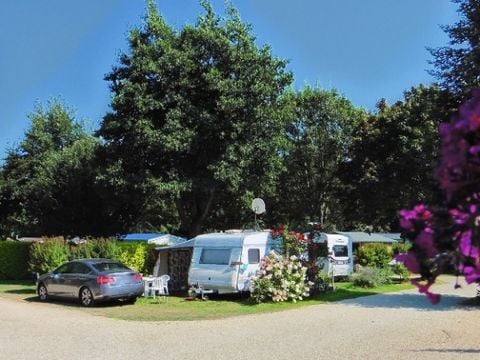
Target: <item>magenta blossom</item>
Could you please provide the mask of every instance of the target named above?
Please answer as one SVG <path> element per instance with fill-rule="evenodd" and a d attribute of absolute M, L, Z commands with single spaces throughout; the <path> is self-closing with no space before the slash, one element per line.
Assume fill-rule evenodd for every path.
<path fill-rule="evenodd" d="M 411 272 L 415 273 L 419 273 L 420 271 L 420 265 L 415 255 L 411 252 L 406 252 L 408 253 L 401 253 L 397 255 L 396 254 L 395 260 L 403 263 Z"/>

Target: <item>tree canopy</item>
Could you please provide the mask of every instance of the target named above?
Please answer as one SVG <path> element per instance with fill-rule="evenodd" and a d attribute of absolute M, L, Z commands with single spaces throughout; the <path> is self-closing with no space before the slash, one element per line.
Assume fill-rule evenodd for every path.
<path fill-rule="evenodd" d="M 4 233 L 44 235 L 74 234 L 97 234 L 101 225 L 97 222 L 95 198 L 92 185 L 94 179 L 93 160 L 94 152 L 98 142 L 94 137 L 86 133 L 81 125 L 74 120 L 72 111 L 56 99 L 45 108 L 39 104 L 35 111 L 30 115 L 31 125 L 20 144 L 9 152 L 1 172 L 0 201 L 1 224 Z"/>
<path fill-rule="evenodd" d="M 208 217 L 213 216 L 217 219 L 232 212 L 245 212 L 246 205 L 254 196 L 267 195 L 275 189 L 277 176 L 282 165 L 279 151 L 284 141 L 283 131 L 286 120 L 282 97 L 293 78 L 285 68 L 286 62 L 273 56 L 269 46 L 258 47 L 248 25 L 242 22 L 236 10 L 230 7 L 226 18 L 222 19 L 216 15 L 208 2 L 202 2 L 205 12 L 194 26 L 189 25 L 177 32 L 167 24 L 154 5 L 150 3 L 144 26 L 130 31 L 129 50 L 120 57 L 120 62 L 106 78 L 110 82 L 113 95 L 112 112 L 106 115 L 97 134 L 104 140 L 104 160 L 107 165 L 103 177 L 105 183 L 117 200 L 115 216 L 128 229 L 135 227 L 146 228 L 163 224 L 189 235 L 199 233 Z M 222 213 L 213 211 L 220 203 L 228 211 Z"/>
<path fill-rule="evenodd" d="M 472 90 L 480 86 L 480 0 L 451 0 L 459 6 L 457 11 L 460 16 L 460 20 L 453 25 L 447 25 L 442 27 L 450 39 L 448 45 L 429 49 L 434 58 L 431 62 L 435 68 L 429 72 L 436 77 L 440 81 L 444 88 L 455 94 L 459 99 L 463 99 L 467 98 Z"/>

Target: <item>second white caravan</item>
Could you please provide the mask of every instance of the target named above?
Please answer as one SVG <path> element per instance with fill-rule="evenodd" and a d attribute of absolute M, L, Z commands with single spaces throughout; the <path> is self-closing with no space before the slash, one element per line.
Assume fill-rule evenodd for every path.
<path fill-rule="evenodd" d="M 319 235 L 313 238 L 313 243 L 318 244 L 321 248 L 319 252 L 324 255 L 317 258 L 316 261 L 322 272 L 332 276 L 339 276 L 343 277 L 351 275 L 353 272 L 352 240 L 346 236 L 338 234 L 332 234 L 320 233 Z"/>

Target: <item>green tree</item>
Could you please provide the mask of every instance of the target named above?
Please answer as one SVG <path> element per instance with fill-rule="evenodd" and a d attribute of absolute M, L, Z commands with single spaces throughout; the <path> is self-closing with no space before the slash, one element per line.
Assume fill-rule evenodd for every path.
<path fill-rule="evenodd" d="M 39 104 L 30 116 L 31 124 L 19 146 L 9 151 L 1 172 L 0 189 L 0 207 L 2 232 L 9 234 L 59 235 L 88 234 L 95 233 L 99 220 L 97 209 L 100 208 L 93 191 L 94 175 L 93 155 L 98 141 L 86 133 L 80 124 L 75 121 L 72 112 L 60 102 L 55 100 L 49 103 L 46 109 Z"/>
<path fill-rule="evenodd" d="M 290 146 L 285 154 L 285 170 L 282 175 L 278 203 L 276 207 L 280 217 L 279 222 L 290 222 L 294 224 L 304 224 L 309 221 L 319 222 L 325 228 L 330 228 L 342 224 L 342 215 L 341 206 L 336 195 L 339 184 L 339 167 L 345 160 L 351 141 L 352 131 L 357 123 L 368 115 L 365 111 L 354 107 L 350 101 L 335 91 L 327 91 L 316 88 L 307 87 L 294 95 L 295 112 L 293 120 L 287 127 L 287 134 Z"/>
<path fill-rule="evenodd" d="M 197 234 L 208 225 L 220 222 L 239 225 L 251 198 L 273 192 L 281 164 L 280 150 L 283 146 L 285 115 L 282 97 L 293 76 L 285 70 L 286 62 L 273 56 L 269 46 L 257 47 L 250 27 L 242 22 L 236 10 L 230 7 L 225 20 L 218 17 L 208 2 L 202 1 L 205 12 L 194 26 L 188 25 L 177 32 L 167 24 L 151 0 L 143 27 L 132 29 L 129 38 L 129 51 L 121 55 L 119 63 L 106 78 L 110 83 L 113 94 L 112 111 L 105 116 L 97 134 L 105 141 L 100 157 L 105 166 L 101 177 L 111 204 L 109 211 L 118 227 L 127 230 L 155 229 L 162 225 L 189 235 Z"/>
<path fill-rule="evenodd" d="M 339 194 L 346 207 L 345 215 L 350 227 L 359 229 L 368 224 L 379 230 L 398 229 L 398 210 L 412 205 L 418 202 L 429 201 L 438 197 L 437 185 L 433 175 L 439 156 L 438 124 L 449 119 L 452 100 L 448 93 L 435 86 L 428 87 L 418 86 L 404 93 L 404 99 L 390 106 L 382 102 L 378 113 L 369 117 L 367 121 L 360 123 L 356 130 L 348 160 L 341 169 L 344 194 Z"/>
<path fill-rule="evenodd" d="M 480 86 L 480 0 L 451 0 L 459 6 L 457 11 L 460 16 L 460 20 L 453 25 L 442 27 L 450 39 L 448 45 L 436 48 L 429 49 L 434 58 L 430 63 L 436 67 L 429 72 L 441 81 L 442 86 L 457 95 L 458 99 L 464 99 L 469 96 L 471 90 Z"/>

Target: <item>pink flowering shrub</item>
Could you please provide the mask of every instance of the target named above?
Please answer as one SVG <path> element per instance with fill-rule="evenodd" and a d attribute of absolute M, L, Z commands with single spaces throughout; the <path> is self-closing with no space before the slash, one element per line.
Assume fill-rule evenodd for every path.
<path fill-rule="evenodd" d="M 258 303 L 269 301 L 280 302 L 287 301 L 291 301 L 295 302 L 309 296 L 309 292 L 311 283 L 307 281 L 307 268 L 303 266 L 299 259 L 295 255 L 285 258 L 272 252 L 269 256 L 263 258 L 260 265 L 260 269 L 258 275 L 253 279 L 252 284 L 251 299 Z"/>
<path fill-rule="evenodd" d="M 472 99 L 461 106 L 458 116 L 452 123 L 442 124 L 440 128 L 441 144 L 441 160 L 436 175 L 445 196 L 445 201 L 440 206 L 432 207 L 421 204 L 416 206 L 411 210 L 400 210 L 401 225 L 407 235 L 413 242 L 413 248 L 406 253 L 398 254 L 397 260 L 402 261 L 410 271 L 421 274 L 423 281 L 414 281 L 420 292 L 425 294 L 434 303 L 440 302 L 440 295 L 431 293 L 430 288 L 437 276 L 453 265 L 464 275 L 467 283 L 480 282 L 480 160 L 480 91 L 476 91 Z"/>

